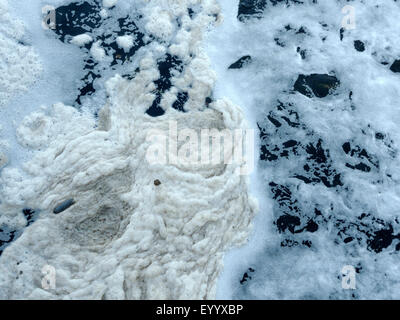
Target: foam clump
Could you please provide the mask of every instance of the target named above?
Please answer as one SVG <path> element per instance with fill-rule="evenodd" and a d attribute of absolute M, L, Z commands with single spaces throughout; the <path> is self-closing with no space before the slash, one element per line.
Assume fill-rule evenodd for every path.
<path fill-rule="evenodd" d="M 215 20 L 216 2 L 202 1 L 195 20 L 189 19 L 188 8 L 193 1 L 186 0 L 181 3 L 181 11 L 176 12 L 169 7 L 169 1 L 146 2 L 142 12 L 154 12 L 161 8 L 169 15 L 168 22 L 177 30 L 175 13 L 185 21 L 183 28 L 192 29 L 187 38 L 181 38 L 173 44 L 185 47 L 193 56 L 185 56 L 185 64 L 182 72 L 171 75 L 171 86 L 160 101 L 164 114 L 156 119 L 145 113 L 155 100 L 156 84 L 160 77 L 160 52 L 169 50 L 169 43 L 148 47 L 141 51 L 137 70 L 131 80 L 115 75 L 106 81 L 107 103 L 99 112 L 97 120 L 90 114 L 59 103 L 28 115 L 17 128 L 17 136 L 20 143 L 34 150 L 34 157 L 20 169 L 4 167 L 0 179 L 2 186 L 0 209 L 9 224 L 19 226 L 26 220 L 16 208 L 25 207 L 36 208 L 41 211 L 40 218 L 26 229 L 21 236 L 5 249 L 0 260 L 0 298 L 5 299 L 210 299 L 215 298 L 217 278 L 222 269 L 222 259 L 227 249 L 246 242 L 256 208 L 255 201 L 249 196 L 247 177 L 236 173 L 241 164 L 152 163 L 148 161 L 149 150 L 153 145 L 150 138 L 154 132 L 169 135 L 171 121 L 176 121 L 178 130 L 189 128 L 199 131 L 205 128 L 230 129 L 245 129 L 247 124 L 239 108 L 226 99 L 219 99 L 206 106 L 205 102 L 212 93 L 215 82 L 215 75 L 201 46 L 202 34 Z M 185 107 L 191 112 L 180 112 L 171 107 L 172 96 L 182 89 L 187 91 L 188 98 Z M 43 270 L 49 266 L 57 272 L 55 288 L 47 289 L 42 284 Z M 173 33 L 162 34 L 153 27 L 149 28 L 164 40 Z"/>
<path fill-rule="evenodd" d="M 94 121 L 87 116 L 76 112 L 75 108 L 65 106 L 60 103 L 58 103 L 49 108 L 44 107 L 44 110 L 34 112 L 25 117 L 18 127 L 16 131 L 18 142 L 22 145 L 29 148 L 36 149 L 47 146 L 52 143 L 57 143 L 54 139 L 55 137 L 64 139 L 68 139 L 74 137 L 79 134 L 86 132 L 84 128 L 90 126 L 94 126 Z M 67 130 L 63 137 L 59 137 L 60 130 Z M 68 122 L 65 121 L 66 118 L 71 120 Z"/>
<path fill-rule="evenodd" d="M 242 0 L 238 1 L 220 0 L 224 23 L 209 36 L 207 51 L 218 77 L 215 93 L 216 97 L 228 96 L 234 103 L 240 105 L 253 126 L 258 132 L 260 161 L 252 182 L 260 204 L 260 213 L 256 218 L 252 240 L 244 248 L 229 253 L 224 271 L 218 283 L 218 298 L 226 299 L 399 299 L 400 279 L 398 268 L 400 225 L 397 214 L 400 203 L 399 191 L 399 148 L 400 142 L 398 96 L 400 89 L 399 74 L 400 36 L 397 31 L 400 27 L 398 1 L 312 1 Z M 349 289 L 342 285 L 342 269 L 349 264 L 355 271 L 356 289 Z M 249 55 L 252 62 L 241 68 L 229 68 L 238 58 Z M 350 12 L 349 6 L 354 7 L 355 25 L 347 29 Z"/>
<path fill-rule="evenodd" d="M 150 34 L 163 41 L 166 41 L 170 39 L 174 31 L 174 25 L 172 22 L 171 16 L 169 12 L 160 8 L 161 7 L 157 7 L 147 13 L 148 15 L 148 21 L 145 27 L 147 31 Z"/>
<path fill-rule="evenodd" d="M 70 42 L 71 43 L 78 46 L 83 46 L 93 41 L 92 37 L 90 35 L 84 34 L 80 34 L 82 35 L 78 35 L 72 38 Z"/>
<path fill-rule="evenodd" d="M 125 52 L 129 52 L 129 50 L 133 47 L 134 43 L 134 38 L 130 35 L 123 35 L 125 36 L 121 36 L 117 37 L 116 41 L 119 47 L 123 49 Z"/>
<path fill-rule="evenodd" d="M 9 9 L 7 0 L 1 0 L 0 3 L 0 107 L 6 103 L 9 99 L 18 94 L 27 90 L 39 77 L 42 71 L 42 67 L 41 62 L 36 52 L 31 46 L 24 42 L 24 37 L 25 33 L 23 24 L 20 20 L 12 18 L 9 13 Z"/>
<path fill-rule="evenodd" d="M 107 8 L 111 8 L 115 6 L 117 4 L 118 0 L 103 0 L 103 7 Z"/>
<path fill-rule="evenodd" d="M 90 52 L 94 59 L 98 61 L 102 61 L 106 57 L 106 53 L 104 49 L 101 45 L 101 41 L 96 41 L 92 46 L 90 50 Z"/>

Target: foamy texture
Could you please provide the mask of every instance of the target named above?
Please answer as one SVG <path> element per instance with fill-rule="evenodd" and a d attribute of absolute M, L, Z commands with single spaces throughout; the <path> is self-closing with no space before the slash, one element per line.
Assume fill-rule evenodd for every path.
<path fill-rule="evenodd" d="M 275 222 L 277 218 L 273 213 L 279 213 L 279 204 L 274 204 L 268 183 L 272 181 L 289 186 L 300 210 L 312 217 L 314 208 L 318 208 L 326 218 L 354 219 L 363 212 L 371 213 L 376 217 L 390 222 L 396 220 L 399 204 L 399 162 L 398 147 L 400 142 L 398 97 L 400 90 L 399 74 L 389 71 L 390 64 L 400 55 L 398 2 L 381 0 L 367 1 L 303 1 L 303 5 L 292 2 L 287 7 L 284 1 L 274 6 L 269 1 L 262 18 L 242 23 L 237 20 L 237 6 L 240 1 L 220 0 L 224 22 L 220 28 L 214 31 L 208 42 L 207 52 L 218 75 L 215 93 L 216 97 L 227 96 L 244 109 L 253 126 L 268 126 L 272 134 L 267 137 L 272 143 L 294 139 L 300 142 L 309 141 L 315 144 L 320 136 L 344 181 L 344 187 L 327 189 L 323 184 L 306 184 L 294 177 L 294 171 L 302 159 L 291 156 L 290 161 L 281 156 L 278 161 L 260 162 L 252 183 L 260 200 L 260 213 L 255 220 L 255 230 L 251 242 L 241 250 L 231 252 L 219 284 L 218 298 L 253 299 L 374 299 L 378 298 L 399 299 L 400 282 L 396 242 L 379 254 L 368 250 L 364 239 L 360 244 L 338 242 L 338 229 L 331 222 L 321 223 L 317 232 L 292 235 L 301 244 L 291 247 L 281 247 L 281 241 L 291 233 L 279 234 Z M 290 92 L 299 74 L 324 73 L 334 72 L 342 84 L 335 94 L 321 99 Z M 345 164 L 352 159 L 342 151 L 342 145 L 347 141 L 358 144 L 379 160 L 380 167 L 367 173 L 347 168 Z M 265 117 L 275 111 L 279 101 L 290 104 L 299 117 L 300 127 L 292 129 L 279 117 L 283 127 L 277 128 Z M 346 265 L 360 266 L 360 270 L 356 277 L 356 290 L 343 290 L 341 269 Z M 344 15 L 341 9 L 347 4 L 355 7 L 356 29 L 345 31 L 341 42 L 339 32 Z M 228 70 L 229 65 L 245 55 L 251 55 L 253 62 L 239 70 Z M 362 40 L 366 46 L 365 52 L 357 52 L 354 47 L 354 40 Z M 375 132 L 382 132 L 387 136 L 383 141 L 375 138 Z M 311 249 L 301 245 L 302 239 L 312 241 Z M 239 281 L 246 271 L 250 277 L 242 285 Z M 305 50 L 305 59 L 298 53 L 298 47 Z M 394 223 L 393 235 L 399 232 L 398 223 Z M 363 237 L 362 233 L 353 232 L 352 238 Z M 296 33 L 302 27 L 306 33 Z M 350 89 L 354 94 L 349 102 Z M 289 214 L 297 215 L 293 208 Z M 385 67 L 381 62 L 390 63 Z M 278 45 L 275 37 L 282 45 Z"/>
<path fill-rule="evenodd" d="M 10 16 L 8 6 L 7 0 L 0 0 L 0 107 L 6 103 L 10 98 L 22 91 L 26 91 L 31 84 L 38 78 L 42 70 L 42 67 L 39 58 L 32 47 L 24 43 L 24 27 L 21 21 Z"/>
<path fill-rule="evenodd" d="M 80 34 L 82 35 L 78 35 L 72 38 L 71 43 L 76 45 L 79 46 L 83 46 L 89 43 L 93 40 L 92 37 L 86 34 Z"/>
<path fill-rule="evenodd" d="M 150 48 L 140 61 L 140 70 L 130 82 L 117 75 L 107 81 L 108 103 L 100 112 L 97 129 L 92 116 L 60 104 L 32 114 L 22 122 L 17 132 L 18 140 L 24 145 L 38 150 L 32 160 L 23 167 L 25 179 L 20 170 L 4 168 L 1 178 L 2 187 L 1 220 L 20 227 L 24 222 L 20 209 L 24 206 L 41 209 L 40 218 L 3 252 L 0 261 L 0 298 L 67 299 L 206 299 L 215 297 L 217 278 L 221 270 L 223 253 L 230 247 L 244 244 L 255 209 L 255 203 L 248 195 L 247 177 L 236 174 L 237 164 L 203 165 L 150 165 L 145 156 L 151 143 L 147 138 L 150 132 L 155 129 L 167 132 L 170 120 L 176 120 L 179 128 L 201 128 L 235 129 L 247 127 L 240 110 L 227 100 L 218 100 L 205 109 L 204 102 L 213 89 L 215 77 L 201 48 L 202 35 L 210 24 L 214 22 L 218 7 L 213 1 L 181 1 L 178 8 L 168 1 L 148 2 L 143 11 L 147 13 L 163 10 L 164 25 L 172 24 L 179 15 L 186 36 L 175 36 L 173 49 L 166 42 L 156 47 L 192 54 L 192 58 L 185 54 L 186 71 L 172 79 L 173 87 L 169 94 L 176 92 L 176 87 L 189 89 L 188 113 L 181 113 L 169 107 L 162 117 L 152 118 L 144 113 L 154 101 L 154 82 L 159 76 L 155 58 Z M 56 288 L 48 291 L 42 288 L 42 267 L 48 264 L 56 269 Z M 164 40 L 173 36 L 169 28 L 160 33 L 151 17 L 146 25 L 148 30 Z M 67 199 L 74 199 L 75 204 L 67 210 L 57 215 L 52 214 L 53 208 Z M 188 6 L 196 2 L 202 6 L 193 21 L 188 16 Z M 157 186 L 153 182 L 157 179 L 162 183 Z"/>
<path fill-rule="evenodd" d="M 101 61 L 106 57 L 106 53 L 104 49 L 104 48 L 101 47 L 101 41 L 97 41 L 97 42 L 93 44 L 90 50 L 91 55 L 93 56 L 95 60 L 100 61 Z"/>
<path fill-rule="evenodd" d="M 123 49 L 124 49 L 125 52 L 129 52 L 129 50 L 133 47 L 134 43 L 134 38 L 130 35 L 126 35 L 118 37 L 117 37 L 116 41 L 117 41 L 118 46 Z"/>
<path fill-rule="evenodd" d="M 118 1 L 119 0 L 103 0 L 103 6 L 106 8 L 110 8 L 116 5 Z"/>

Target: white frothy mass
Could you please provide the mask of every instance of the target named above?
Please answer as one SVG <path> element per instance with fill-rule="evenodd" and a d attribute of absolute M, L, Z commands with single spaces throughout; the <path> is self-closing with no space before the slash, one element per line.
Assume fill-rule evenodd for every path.
<path fill-rule="evenodd" d="M 93 40 L 91 36 L 86 34 L 80 34 L 82 35 L 78 35 L 72 38 L 71 43 L 76 45 L 79 46 L 83 46 L 89 43 Z"/>
<path fill-rule="evenodd" d="M 0 298 L 93 299 L 316 299 L 399 298 L 400 289 L 398 208 L 400 204 L 398 144 L 400 140 L 398 101 L 400 90 L 399 74 L 390 70 L 391 63 L 400 57 L 399 2 L 386 0 L 253 1 L 268 4 L 252 19 L 238 21 L 239 0 L 150 0 L 130 1 L 100 0 L 100 18 L 107 22 L 117 12 L 134 12 L 142 17 L 138 24 L 146 45 L 135 53 L 132 64 L 115 65 L 115 72 L 105 69 L 112 59 L 108 47 L 114 38 L 101 39 L 84 34 L 71 38 L 74 50 L 91 43 L 90 55 L 105 73 L 96 86 L 98 97 L 85 100 L 80 110 L 61 102 L 45 106 L 32 100 L 22 106 L 32 112 L 16 125 L 12 135 L 6 119 L 0 129 L 0 223 L 21 230 L 27 224 L 21 209 L 29 207 L 41 212 L 38 219 L 5 249 L 0 258 Z M 290 141 L 299 149 L 271 161 L 260 161 L 251 178 L 250 191 L 247 178 L 236 174 L 237 165 L 149 165 L 146 156 L 151 144 L 147 136 L 156 129 L 168 133 L 170 120 L 177 121 L 179 128 L 255 129 L 269 138 L 255 142 L 259 148 L 266 145 L 277 148 Z M 22 25 L 8 13 L 5 0 L 0 1 L 0 72 L 0 105 L 30 87 L 42 69 L 52 62 L 51 53 L 42 57 L 41 43 L 24 44 Z M 145 113 L 156 99 L 156 81 L 161 77 L 157 64 L 167 54 L 179 58 L 184 66 L 182 72 L 172 71 L 171 86 L 158 98 L 165 115 L 153 118 Z M 341 84 L 327 97 L 308 97 L 293 89 L 299 75 L 324 74 L 337 77 Z M 341 184 L 327 187 L 318 177 L 330 178 L 301 151 L 301 144 L 314 147 L 320 144 L 326 159 L 321 168 L 340 174 Z M 10 166 L 7 152 L 14 138 L 34 155 L 29 162 Z M 318 226 L 311 232 L 304 232 L 303 225 L 278 232 L 277 219 L 288 213 L 303 223 L 314 219 Z M 356 290 L 343 290 L 341 269 L 348 264 L 357 268 Z M 128 53 L 142 40 L 124 30 L 115 39 L 121 51 Z M 371 249 L 374 232 L 387 230 L 390 225 L 393 237 L 380 251 Z M 52 265 L 56 272 L 56 289 L 42 289 L 43 265 Z M 355 29 L 341 31 L 344 5 L 355 7 Z M 186 112 L 179 112 L 171 107 L 181 92 L 187 93 Z M 286 198 L 280 202 L 271 191 L 271 183 L 281 186 Z M 251 57 L 240 69 L 227 68 L 241 57 Z M 57 216 L 52 210 L 66 203 L 73 198 L 73 205 Z M 304 164 L 317 175 L 298 178 Z M 229 250 L 246 242 L 253 219 L 255 227 L 248 244 L 238 249 Z M 369 165 L 369 170 L 355 170 L 353 166 L 362 160 Z M 66 0 L 48 0 L 55 6 L 71 3 Z M 355 50 L 355 40 L 363 42 L 364 50 Z M 79 51 L 68 51 L 57 63 L 71 54 L 77 58 Z M 78 79 L 81 75 L 73 68 L 67 72 Z M 260 214 L 256 215 L 257 202 L 249 194 L 257 195 Z M 210 96 L 215 100 L 206 107 L 205 102 Z M 388 240 L 377 237 L 378 246 Z M 344 153 L 345 144 L 355 149 Z M 358 159 L 351 153 L 364 152 Z M 40 67 L 39 57 L 47 63 Z M 35 11 L 39 12 L 39 1 L 35 4 Z"/>
<path fill-rule="evenodd" d="M 108 103 L 100 110 L 97 128 L 93 115 L 59 103 L 33 113 L 24 119 L 17 130 L 18 141 L 24 146 L 36 150 L 32 159 L 20 168 L 4 168 L 1 177 L 2 189 L 0 209 L 1 221 L 13 226 L 22 227 L 25 221 L 20 209 L 27 206 L 41 210 L 40 218 L 3 252 L 0 261 L 0 298 L 67 299 L 203 299 L 215 297 L 216 281 L 221 269 L 224 252 L 230 247 L 243 244 L 247 236 L 256 205 L 247 192 L 247 177 L 236 174 L 237 164 L 203 165 L 195 167 L 188 165 L 149 165 L 145 157 L 150 144 L 147 139 L 151 130 L 168 130 L 169 119 L 178 121 L 178 128 L 192 128 L 245 129 L 246 123 L 240 110 L 227 100 L 218 100 L 205 109 L 204 101 L 212 92 L 215 76 L 201 47 L 203 32 L 214 22 L 219 8 L 213 1 L 200 1 L 186 0 L 175 6 L 169 1 L 143 2 L 143 11 L 150 16 L 145 29 L 164 41 L 173 37 L 175 19 L 180 16 L 182 36 L 176 35 L 173 46 L 169 47 L 168 42 L 160 42 L 156 48 L 180 53 L 187 66 L 183 74 L 172 79 L 174 93 L 176 86 L 189 88 L 188 112 L 184 113 L 168 108 L 162 117 L 153 118 L 144 113 L 154 100 L 154 82 L 159 76 L 155 56 L 150 48 L 139 62 L 140 70 L 131 81 L 116 75 L 107 81 Z M 47 291 L 42 288 L 42 269 L 43 265 L 52 265 L 56 271 L 56 289 Z M 57 216 L 52 213 L 53 208 L 67 199 L 74 199 L 74 205 Z M 201 9 L 194 20 L 188 18 L 188 6 L 196 1 Z M 95 44 L 94 57 L 100 60 L 106 56 L 99 43 Z M 163 20 L 161 24 L 150 15 L 156 12 Z"/>
<path fill-rule="evenodd" d="M 0 3 L 0 108 L 12 97 L 16 94 L 22 91 L 26 91 L 39 76 L 42 70 L 42 67 L 38 56 L 33 48 L 25 43 L 28 39 L 25 38 L 25 29 L 22 21 L 11 16 L 8 11 L 8 4 L 6 0 L 1 0 Z"/>
<path fill-rule="evenodd" d="M 134 38 L 130 35 L 125 35 L 123 36 L 117 37 L 116 41 L 120 48 L 124 49 L 125 52 L 129 52 L 129 50 L 133 47 L 134 43 Z"/>

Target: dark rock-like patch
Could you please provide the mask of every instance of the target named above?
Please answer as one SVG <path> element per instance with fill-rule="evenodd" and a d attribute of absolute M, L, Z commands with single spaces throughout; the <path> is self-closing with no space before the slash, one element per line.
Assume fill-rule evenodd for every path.
<path fill-rule="evenodd" d="M 242 279 L 239 281 L 241 285 L 245 284 L 248 281 L 252 279 L 251 273 L 252 274 L 256 271 L 253 268 L 249 267 L 247 271 L 243 274 Z"/>
<path fill-rule="evenodd" d="M 324 74 L 312 74 L 310 75 L 299 75 L 294 85 L 294 90 L 306 96 L 311 98 L 314 96 L 321 98 L 325 97 L 329 94 L 336 88 L 339 86 L 340 82 L 335 76 Z"/>
<path fill-rule="evenodd" d="M 228 68 L 229 69 L 240 69 L 244 66 L 250 63 L 252 59 L 251 56 L 247 55 L 242 57 L 235 62 L 231 64 Z"/>
<path fill-rule="evenodd" d="M 259 17 L 260 17 L 267 3 L 267 0 L 240 0 L 239 4 L 238 13 L 238 19 L 243 22 L 244 21 L 250 17 L 254 16 Z"/>
<path fill-rule="evenodd" d="M 397 61 L 394 61 L 390 68 L 391 71 L 395 73 L 400 73 L 400 60 L 395 60 Z"/>
<path fill-rule="evenodd" d="M 372 238 L 373 239 L 368 240 L 368 248 L 378 253 L 387 248 L 391 245 L 394 238 L 395 238 L 393 234 L 393 228 L 391 225 L 386 229 L 379 230 L 375 232 Z"/>
<path fill-rule="evenodd" d="M 365 45 L 362 41 L 358 40 L 354 41 L 354 47 L 356 50 L 360 52 L 364 52 L 365 50 Z"/>
<path fill-rule="evenodd" d="M 74 199 L 68 199 L 56 205 L 54 209 L 53 208 L 53 213 L 55 214 L 59 214 L 65 211 L 74 205 L 75 203 Z"/>

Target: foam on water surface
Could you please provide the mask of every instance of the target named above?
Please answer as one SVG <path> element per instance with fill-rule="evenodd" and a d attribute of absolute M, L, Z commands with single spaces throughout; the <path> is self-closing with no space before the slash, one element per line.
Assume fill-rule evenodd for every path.
<path fill-rule="evenodd" d="M 48 41 L 73 51 L 86 75 L 79 81 L 79 73 L 75 74 L 75 90 L 67 90 L 58 104 L 49 99 L 43 107 L 23 111 L 28 115 L 19 120 L 15 131 L 16 141 L 31 152 L 30 159 L 17 166 L 5 166 L 1 173 L 1 201 L 0 205 L 2 229 L 0 268 L 0 298 L 89 299 L 202 299 L 215 297 L 217 277 L 222 267 L 222 257 L 228 248 L 243 244 L 246 240 L 256 205 L 247 192 L 247 178 L 236 173 L 240 164 L 194 164 L 188 163 L 150 164 L 148 160 L 151 132 L 169 133 L 172 120 L 176 121 L 178 130 L 212 128 L 233 130 L 247 128 L 241 110 L 226 99 L 212 100 L 215 77 L 201 44 L 205 31 L 218 21 L 219 7 L 216 2 L 184 0 L 178 4 L 166 0 L 155 3 L 146 1 L 113 2 L 81 1 L 53 1 L 56 11 L 56 29 L 39 32 L 42 38 L 31 41 L 39 47 Z M 48 265 L 56 270 L 56 288 L 47 291 L 42 285 L 42 269 Z M 191 6 L 197 12 L 194 17 L 189 14 Z M 91 37 L 82 41 L 82 33 Z"/>
<path fill-rule="evenodd" d="M 399 238 L 398 206 L 399 198 L 398 169 L 399 118 L 398 99 L 400 82 L 393 66 L 400 55 L 397 13 L 400 5 L 395 1 L 305 1 L 241 1 L 232 6 L 232 1 L 220 1 L 225 23 L 209 37 L 207 51 L 218 77 L 214 93 L 216 97 L 226 96 L 244 109 L 247 117 L 259 134 L 259 162 L 256 174 L 252 177 L 253 190 L 260 202 L 260 213 L 256 218 L 255 228 L 250 244 L 238 251 L 231 252 L 225 262 L 225 269 L 219 281 L 218 297 L 240 299 L 335 299 L 398 298 L 399 286 L 398 258 Z M 356 290 L 345 290 L 342 286 L 342 268 L 348 264 L 356 270 Z M 346 30 L 342 28 L 343 8 L 349 4 L 355 9 L 356 29 Z M 245 64 L 239 65 L 242 57 L 248 57 Z"/>
<path fill-rule="evenodd" d="M 52 0 L 9 3 L 0 0 L 0 9 L 12 28 L 0 29 L 1 57 L 27 56 L 13 65 L 3 57 L 0 67 L 22 75 L 11 81 L 10 72 L 3 74 L 0 138 L 1 193 L 0 198 L 0 298 L 131 299 L 161 298 L 286 299 L 354 299 L 399 298 L 398 256 L 400 249 L 399 208 L 399 69 L 400 51 L 398 11 L 400 3 L 386 0 L 358 1 L 239 0 L 83 1 Z M 177 121 L 178 129 L 193 128 L 244 129 L 250 125 L 256 132 L 257 167 L 250 177 L 236 175 L 237 165 L 149 164 L 146 157 L 152 142 L 147 139 L 152 131 L 169 133 L 171 120 Z M 41 9 L 46 4 L 56 7 L 56 30 L 42 30 Z M 47 265 L 56 268 L 57 287 L 46 291 L 41 284 L 42 268 Z M 356 290 L 342 288 L 342 269 L 349 264 L 356 270 Z M 355 7 L 356 27 L 347 30 L 341 25 L 346 4 Z M 237 249 L 250 236 L 250 243 Z"/>

